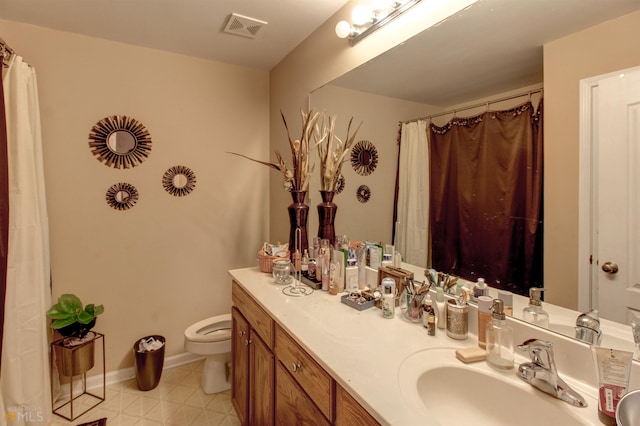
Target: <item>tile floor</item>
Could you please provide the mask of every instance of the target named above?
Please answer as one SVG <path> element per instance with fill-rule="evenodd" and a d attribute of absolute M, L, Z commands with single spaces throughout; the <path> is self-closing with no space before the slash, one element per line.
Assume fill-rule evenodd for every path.
<path fill-rule="evenodd" d="M 164 370 L 159 384 L 154 390 L 140 392 L 135 379 L 108 386 L 106 390 L 106 400 L 72 422 L 54 414 L 50 426 L 77 425 L 106 417 L 108 426 L 127 426 L 131 425 L 142 426 L 150 425 L 203 426 L 225 426 L 240 425 L 231 402 L 229 391 L 211 395 L 204 394 L 200 386 L 200 378 L 204 360 Z M 83 412 L 82 404 L 88 402 L 75 400 L 74 405 L 74 412 Z"/>

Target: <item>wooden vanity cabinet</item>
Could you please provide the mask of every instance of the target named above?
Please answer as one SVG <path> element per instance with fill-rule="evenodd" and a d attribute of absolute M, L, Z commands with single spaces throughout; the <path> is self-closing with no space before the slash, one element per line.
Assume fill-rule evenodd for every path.
<path fill-rule="evenodd" d="M 232 310 L 232 380 L 231 399 L 239 419 L 243 425 L 274 425 L 274 419 L 275 359 L 272 351 L 273 343 L 273 321 L 234 281 L 232 295 L 234 306 Z"/>
<path fill-rule="evenodd" d="M 335 426 L 349 426 L 353 425 L 366 426 L 378 426 L 379 424 L 350 394 L 339 385 L 336 385 L 336 413 Z"/>
<path fill-rule="evenodd" d="M 305 401 L 305 407 L 309 404 L 327 420 L 332 422 L 334 415 L 335 381 L 280 325 L 276 325 L 275 334 L 275 353 L 277 361 L 278 373 L 276 381 L 278 389 L 276 399 L 276 418 L 283 418 L 282 410 L 287 408 L 292 400 Z M 285 391 L 278 380 L 288 378 L 297 386 L 292 386 L 287 383 Z M 299 389 L 299 395 L 292 396 L 295 389 Z M 279 399 L 287 399 L 286 403 L 281 403 Z"/>
<path fill-rule="evenodd" d="M 276 323 L 239 284 L 234 281 L 232 287 L 232 378 L 231 400 L 242 425 L 338 425 L 343 426 L 380 425 L 377 421 L 312 358 L 281 326 Z"/>

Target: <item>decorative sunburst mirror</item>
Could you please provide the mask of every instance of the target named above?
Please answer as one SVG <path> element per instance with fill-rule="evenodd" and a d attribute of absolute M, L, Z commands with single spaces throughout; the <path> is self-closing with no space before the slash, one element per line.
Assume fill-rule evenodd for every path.
<path fill-rule="evenodd" d="M 136 204 L 138 200 L 138 191 L 133 185 L 122 182 L 112 186 L 107 190 L 106 197 L 107 203 L 113 208 L 117 210 L 128 210 Z"/>
<path fill-rule="evenodd" d="M 114 115 L 101 120 L 94 125 L 89 135 L 89 144 L 92 153 L 99 161 L 107 166 L 119 169 L 135 167 L 145 161 L 151 151 L 151 137 L 145 126 L 131 117 Z"/>
<path fill-rule="evenodd" d="M 178 165 L 170 168 L 164 173 L 162 180 L 163 187 L 169 194 L 180 197 L 185 196 L 192 192 L 195 187 L 196 181 L 195 173 L 187 167 Z"/>
<path fill-rule="evenodd" d="M 335 193 L 337 194 L 341 193 L 344 189 L 346 184 L 346 180 L 344 176 L 344 175 L 341 174 L 339 178 L 335 189 Z"/>
<path fill-rule="evenodd" d="M 367 203 L 369 200 L 371 196 L 371 192 L 370 188 L 366 185 L 361 185 L 357 188 L 356 195 L 356 196 L 359 202 L 363 203 Z"/>
<path fill-rule="evenodd" d="M 365 140 L 361 140 L 352 147 L 350 159 L 352 167 L 359 175 L 366 176 L 372 173 L 376 168 L 378 160 L 378 155 L 376 147 L 369 141 Z"/>

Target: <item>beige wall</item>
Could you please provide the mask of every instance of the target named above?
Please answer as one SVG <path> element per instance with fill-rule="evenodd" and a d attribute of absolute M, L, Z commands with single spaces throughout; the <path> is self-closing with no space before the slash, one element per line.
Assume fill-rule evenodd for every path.
<path fill-rule="evenodd" d="M 572 308 L 577 308 L 578 292 L 578 218 L 579 160 L 579 83 L 581 79 L 640 65 L 640 12 L 635 12 L 544 45 L 545 127 L 545 182 L 544 191 L 545 225 L 544 257 L 545 267 L 545 286 L 549 289 L 545 296 L 547 301 Z"/>
<path fill-rule="evenodd" d="M 206 317 L 230 312 L 230 280 L 226 270 L 256 264 L 257 250 L 268 234 L 268 170 L 224 153 L 237 150 L 256 157 L 268 156 L 268 76 L 265 72 L 101 40 L 8 21 L 0 20 L 0 32 L 5 40 L 36 69 L 38 77 L 51 243 L 53 298 L 64 292 L 76 293 L 85 303 L 104 304 L 105 310 L 95 329 L 106 334 L 107 371 L 133 366 L 131 348 L 137 338 L 157 333 L 167 337 L 167 357 L 183 352 L 183 332 L 187 326 Z M 130 115 L 147 126 L 153 141 L 152 153 L 142 165 L 129 170 L 117 170 L 99 164 L 88 148 L 88 133 L 98 120 L 113 114 Z M 161 175 L 173 165 L 184 165 L 194 170 L 197 180 L 195 191 L 186 197 L 174 197 L 162 190 Z M 139 204 L 127 211 L 116 211 L 105 203 L 105 191 L 116 182 L 127 182 L 139 189 Z"/>

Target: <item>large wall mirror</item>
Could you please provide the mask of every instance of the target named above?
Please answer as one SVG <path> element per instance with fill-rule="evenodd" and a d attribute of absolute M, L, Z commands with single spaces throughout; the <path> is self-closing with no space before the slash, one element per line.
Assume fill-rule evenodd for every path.
<path fill-rule="evenodd" d="M 394 145 L 398 122 L 431 115 L 484 100 L 499 98 L 528 90 L 534 90 L 543 86 L 543 44 L 639 9 L 640 3 L 623 0 L 606 2 L 571 0 L 552 2 L 553 14 L 538 2 L 479 0 L 476 4 L 340 77 L 313 91 L 310 95 L 310 105 L 312 109 L 353 116 L 364 123 L 359 138 L 367 138 L 367 126 L 387 126 L 384 131 L 390 136 L 385 141 L 375 140 L 376 147 L 382 151 L 386 144 Z M 575 321 L 579 312 L 559 306 L 574 321 L 550 328 L 574 338 Z M 371 106 L 373 97 L 393 103 L 393 108 L 378 114 Z M 376 200 L 388 199 L 386 209 L 392 209 L 393 192 L 383 188 L 376 191 Z M 632 335 L 621 337 L 633 349 Z M 394 225 L 390 222 L 382 225 L 372 223 L 371 228 Z M 514 318 L 520 316 L 521 312 L 514 311 Z M 491 109 L 502 109 L 503 105 L 497 105 Z M 555 286 L 560 283 L 544 283 Z"/>

